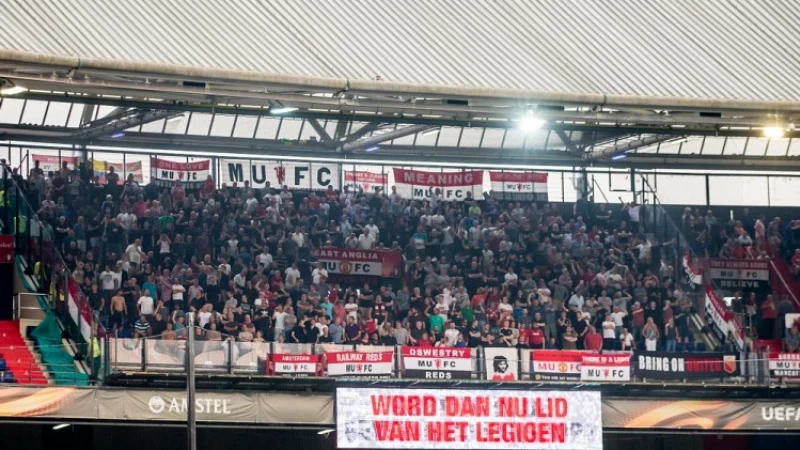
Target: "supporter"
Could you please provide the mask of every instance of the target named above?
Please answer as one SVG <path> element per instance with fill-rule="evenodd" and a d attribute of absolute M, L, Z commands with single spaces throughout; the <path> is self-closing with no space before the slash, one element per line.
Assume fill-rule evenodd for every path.
<path fill-rule="evenodd" d="M 645 340 L 645 344 L 646 350 L 651 351 L 656 351 L 657 347 L 658 340 L 660 336 L 660 333 L 654 321 L 653 317 L 648 317 L 645 325 L 642 330 L 642 334 Z"/>

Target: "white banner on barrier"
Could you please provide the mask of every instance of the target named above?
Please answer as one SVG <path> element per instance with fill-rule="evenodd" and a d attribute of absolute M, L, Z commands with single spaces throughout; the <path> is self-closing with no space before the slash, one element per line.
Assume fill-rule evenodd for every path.
<path fill-rule="evenodd" d="M 564 392 L 553 391 L 467 390 L 447 390 L 336 388 L 337 444 L 339 448 L 368 449 L 415 449 L 419 448 L 474 449 L 503 449 L 602 450 L 601 393 L 586 391 Z"/>
<path fill-rule="evenodd" d="M 260 189 L 268 186 L 275 189 L 281 189 L 284 185 L 291 189 L 314 190 L 324 190 L 331 186 L 335 189 L 340 189 L 341 184 L 339 164 L 333 163 L 298 162 L 267 160 L 220 159 L 220 176 L 222 183 L 229 185 L 237 183 L 241 186 L 245 181 L 249 182 L 251 187 Z"/>

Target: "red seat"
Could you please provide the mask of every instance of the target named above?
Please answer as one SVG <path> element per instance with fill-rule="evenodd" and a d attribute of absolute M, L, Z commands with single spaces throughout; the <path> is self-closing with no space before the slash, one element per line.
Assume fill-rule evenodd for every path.
<path fill-rule="evenodd" d="M 23 384 L 47 385 L 48 381 L 29 348 L 19 332 L 19 323 L 16 321 L 0 321 L 0 355 L 6 362 L 8 370 L 13 374 L 18 383 Z"/>

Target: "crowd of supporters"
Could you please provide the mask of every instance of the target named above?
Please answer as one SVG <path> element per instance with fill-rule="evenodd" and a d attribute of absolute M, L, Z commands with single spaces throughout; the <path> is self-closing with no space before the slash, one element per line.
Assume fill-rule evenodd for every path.
<path fill-rule="evenodd" d="M 689 296 L 674 282 L 674 242 L 654 243 L 640 231 L 637 205 L 611 206 L 581 201 L 567 207 L 532 201 L 503 201 L 490 194 L 479 200 L 443 202 L 437 192 L 425 201 L 405 199 L 392 189 L 388 196 L 351 190 L 304 193 L 274 188 L 252 189 L 248 184 L 217 187 L 212 177 L 190 191 L 183 184 L 139 186 L 131 177 L 120 185 L 112 169 L 104 185 L 65 165 L 59 172 L 46 174 L 36 165 L 23 182 L 30 202 L 38 206 L 38 216 L 49 224 L 72 275 L 112 334 L 122 336 L 179 339 L 185 337 L 186 312 L 195 311 L 199 326 L 197 339 L 313 343 L 321 342 L 432 346 L 498 346 L 539 348 L 689 350 L 694 346 L 688 320 L 693 306 Z M 405 273 L 399 283 L 376 279 L 375 285 L 339 285 L 314 258 L 314 250 L 326 247 L 361 249 L 395 249 L 404 255 Z"/>
<path fill-rule="evenodd" d="M 681 227 L 684 234 L 690 242 L 695 253 L 703 257 L 715 257 L 729 259 L 769 260 L 774 256 L 787 258 L 791 265 L 791 271 L 796 276 L 800 276 L 800 220 L 792 220 L 786 223 L 778 216 L 769 219 L 764 215 L 753 215 L 749 208 L 743 208 L 742 212 L 724 221 L 715 216 L 712 210 L 707 210 L 704 215 L 699 209 L 693 209 L 686 207 L 681 217 Z M 735 292 L 730 307 L 741 319 L 748 331 L 751 338 L 769 340 L 776 338 L 785 338 L 785 350 L 797 351 L 800 342 L 796 343 L 799 329 L 789 332 L 784 322 L 786 315 L 794 312 L 795 306 L 787 294 L 781 296 L 777 301 L 770 292 Z"/>

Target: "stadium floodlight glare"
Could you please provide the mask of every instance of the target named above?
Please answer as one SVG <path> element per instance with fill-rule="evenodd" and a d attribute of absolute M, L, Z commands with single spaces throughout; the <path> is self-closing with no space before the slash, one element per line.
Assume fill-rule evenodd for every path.
<path fill-rule="evenodd" d="M 112 133 L 110 137 L 113 139 L 117 139 L 118 138 L 126 136 L 124 132 L 117 132 L 113 134 Z"/>
<path fill-rule="evenodd" d="M 327 429 L 323 429 L 321 430 L 316 434 L 321 435 L 327 435 L 335 431 L 335 429 L 329 428 Z"/>
<path fill-rule="evenodd" d="M 379 145 L 375 145 L 367 148 L 364 150 L 365 152 L 370 153 L 377 151 L 381 148 L 380 147 Z"/>
<path fill-rule="evenodd" d="M 11 87 L 0 89 L 0 95 L 6 96 L 10 96 L 22 93 L 28 91 L 28 89 L 24 87 L 20 86 L 11 86 Z"/>
<path fill-rule="evenodd" d="M 278 107 L 276 108 L 270 108 L 269 112 L 273 114 L 284 114 L 296 111 L 299 109 L 295 107 Z"/>
<path fill-rule="evenodd" d="M 777 126 L 764 127 L 763 131 L 764 137 L 771 138 L 782 138 L 784 135 L 784 128 Z"/>
<path fill-rule="evenodd" d="M 60 430 L 68 427 L 71 425 L 68 423 L 61 423 L 63 424 L 59 424 L 52 427 L 53 430 Z"/>
<path fill-rule="evenodd" d="M 519 127 L 523 132 L 528 133 L 536 131 L 544 125 L 546 121 L 536 118 L 532 111 L 529 111 L 526 116 L 520 119 L 519 123 Z"/>
<path fill-rule="evenodd" d="M 623 159 L 627 157 L 627 154 L 623 153 L 622 154 L 618 154 L 611 157 L 612 160 L 619 160 Z"/>

